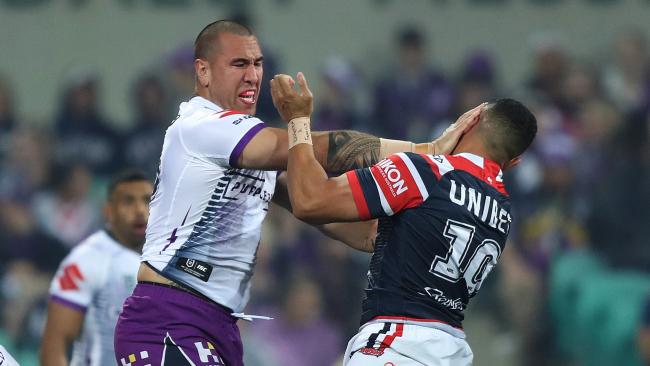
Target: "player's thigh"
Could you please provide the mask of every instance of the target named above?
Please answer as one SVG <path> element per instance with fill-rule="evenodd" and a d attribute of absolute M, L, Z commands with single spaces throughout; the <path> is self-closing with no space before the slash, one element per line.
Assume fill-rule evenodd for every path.
<path fill-rule="evenodd" d="M 408 366 L 422 366 L 423 364 L 417 361 L 409 354 L 392 347 L 405 342 L 410 343 L 409 339 L 403 337 L 405 328 L 405 324 L 400 324 L 387 322 L 385 323 L 378 322 L 364 325 L 356 335 L 349 341 L 344 358 L 344 366 L 395 366 L 399 365 Z"/>
<path fill-rule="evenodd" d="M 388 323 L 372 323 L 363 327 L 357 335 L 350 340 L 346 353 L 344 364 L 354 366 L 369 365 L 390 366 L 391 362 L 396 366 L 403 365 L 407 366 L 414 365 L 441 366 L 472 366 L 473 354 L 465 339 L 459 338 L 441 330 L 416 325 Z"/>

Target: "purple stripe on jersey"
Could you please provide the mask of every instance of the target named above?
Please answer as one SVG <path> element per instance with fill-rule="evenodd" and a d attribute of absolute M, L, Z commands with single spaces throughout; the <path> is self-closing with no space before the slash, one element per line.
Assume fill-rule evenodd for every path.
<path fill-rule="evenodd" d="M 86 306 L 83 306 L 55 295 L 51 295 L 49 300 L 56 302 L 65 306 L 81 312 L 86 312 Z"/>
<path fill-rule="evenodd" d="M 244 149 L 253 137 L 261 130 L 267 126 L 263 122 L 254 126 L 249 130 L 247 131 L 234 148 L 231 153 L 229 161 L 229 165 L 236 168 L 236 164 L 240 156 Z"/>

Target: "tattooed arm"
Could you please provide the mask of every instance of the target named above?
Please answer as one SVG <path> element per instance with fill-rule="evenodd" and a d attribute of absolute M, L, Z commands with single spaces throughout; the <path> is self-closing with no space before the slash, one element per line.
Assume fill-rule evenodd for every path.
<path fill-rule="evenodd" d="M 329 174 L 337 175 L 353 169 L 370 166 L 376 163 L 383 158 L 380 154 L 380 139 L 375 136 L 360 132 L 348 130 L 335 131 L 313 132 L 313 139 L 315 156 L 318 161 Z M 248 144 L 239 158 L 237 167 L 270 170 L 285 170 L 287 164 L 288 142 L 286 129 L 272 128 L 265 128 L 258 133 Z"/>
<path fill-rule="evenodd" d="M 337 175 L 359 168 L 372 166 L 391 153 L 406 151 L 410 151 L 423 154 L 443 154 L 450 153 L 456 145 L 463 133 L 470 128 L 477 120 L 481 110 L 477 107 L 464 114 L 454 123 L 449 126 L 442 135 L 432 142 L 427 143 L 411 144 L 412 150 L 382 151 L 382 139 L 366 133 L 350 130 L 344 130 L 317 132 L 312 132 L 313 148 L 316 159 L 329 175 Z M 285 170 L 287 166 L 288 152 L 288 138 L 286 129 L 272 128 L 264 128 L 254 136 L 246 146 L 239 158 L 237 167 L 267 170 Z"/>
<path fill-rule="evenodd" d="M 380 139 L 375 136 L 360 132 L 347 130 L 339 131 L 313 132 L 313 139 L 315 156 L 318 161 L 329 174 L 337 175 L 353 169 L 370 166 L 376 163 L 383 158 L 380 154 Z M 288 141 L 286 129 L 272 128 L 264 128 L 248 143 L 239 158 L 237 167 L 267 170 L 285 170 L 287 165 Z M 426 147 L 419 149 L 426 153 Z M 427 144 L 419 144 L 415 147 L 424 146 Z"/>
<path fill-rule="evenodd" d="M 382 139 L 365 133 L 350 130 L 323 132 L 316 132 L 312 133 L 314 153 L 317 160 L 329 174 L 341 174 L 351 170 L 371 166 L 390 155 L 399 152 L 413 152 L 423 154 L 447 154 L 452 152 L 463 133 L 472 127 L 478 120 L 484 104 L 482 104 L 460 116 L 456 122 L 452 124 L 435 140 L 431 142 L 415 144 L 410 142 L 404 141 Z"/>
<path fill-rule="evenodd" d="M 485 104 L 485 102 L 463 114 L 436 139 L 432 142 L 415 144 L 409 142 L 383 139 L 361 132 L 346 130 L 347 131 L 314 132 L 312 136 L 316 158 L 329 174 L 341 174 L 351 170 L 371 166 L 390 155 L 394 153 L 408 151 L 423 154 L 447 154 L 451 153 L 464 133 L 473 127 L 478 121 Z M 327 141 L 324 141 L 323 134 L 327 135 Z"/>
<path fill-rule="evenodd" d="M 355 169 L 363 167 L 371 166 L 381 160 L 380 153 L 380 138 L 365 133 L 347 130 L 342 131 L 314 132 L 312 136 L 314 144 L 314 151 L 316 158 L 328 173 L 337 175 Z"/>

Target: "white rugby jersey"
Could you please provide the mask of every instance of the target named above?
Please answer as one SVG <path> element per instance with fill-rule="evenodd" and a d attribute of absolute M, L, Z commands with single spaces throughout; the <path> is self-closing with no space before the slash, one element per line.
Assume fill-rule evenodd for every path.
<path fill-rule="evenodd" d="M 98 366 L 115 364 L 114 343 L 113 336 L 116 323 L 124 301 L 131 294 L 136 283 L 136 277 L 140 262 L 138 253 L 120 244 L 104 231 L 100 230 L 89 237 L 73 249 L 62 262 L 50 286 L 50 299 L 85 313 L 81 337 L 74 342 L 70 366 L 87 365 Z"/>
<path fill-rule="evenodd" d="M 159 169 L 152 198 L 145 245 L 142 258 L 166 277 L 192 288 L 218 303 L 238 312 L 242 311 L 247 302 L 256 254 L 261 235 L 261 226 L 274 191 L 277 172 L 234 168 L 236 162 L 247 144 L 266 125 L 255 117 L 231 110 L 225 110 L 201 97 L 195 97 L 181 104 L 178 117 L 166 131 Z"/>

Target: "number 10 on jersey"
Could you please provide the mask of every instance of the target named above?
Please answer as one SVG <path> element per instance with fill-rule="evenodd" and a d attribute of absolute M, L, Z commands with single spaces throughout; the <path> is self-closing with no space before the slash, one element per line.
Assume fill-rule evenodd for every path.
<path fill-rule="evenodd" d="M 479 243 L 473 243 L 474 235 L 476 230 L 474 226 L 453 220 L 448 219 L 443 233 L 450 243 L 449 249 L 445 257 L 437 256 L 432 263 L 430 269 L 431 273 L 445 280 L 456 284 L 461 278 L 465 280 L 469 296 L 472 297 L 478 292 L 482 282 L 494 266 L 501 252 L 501 247 L 493 239 L 486 239 Z"/>

